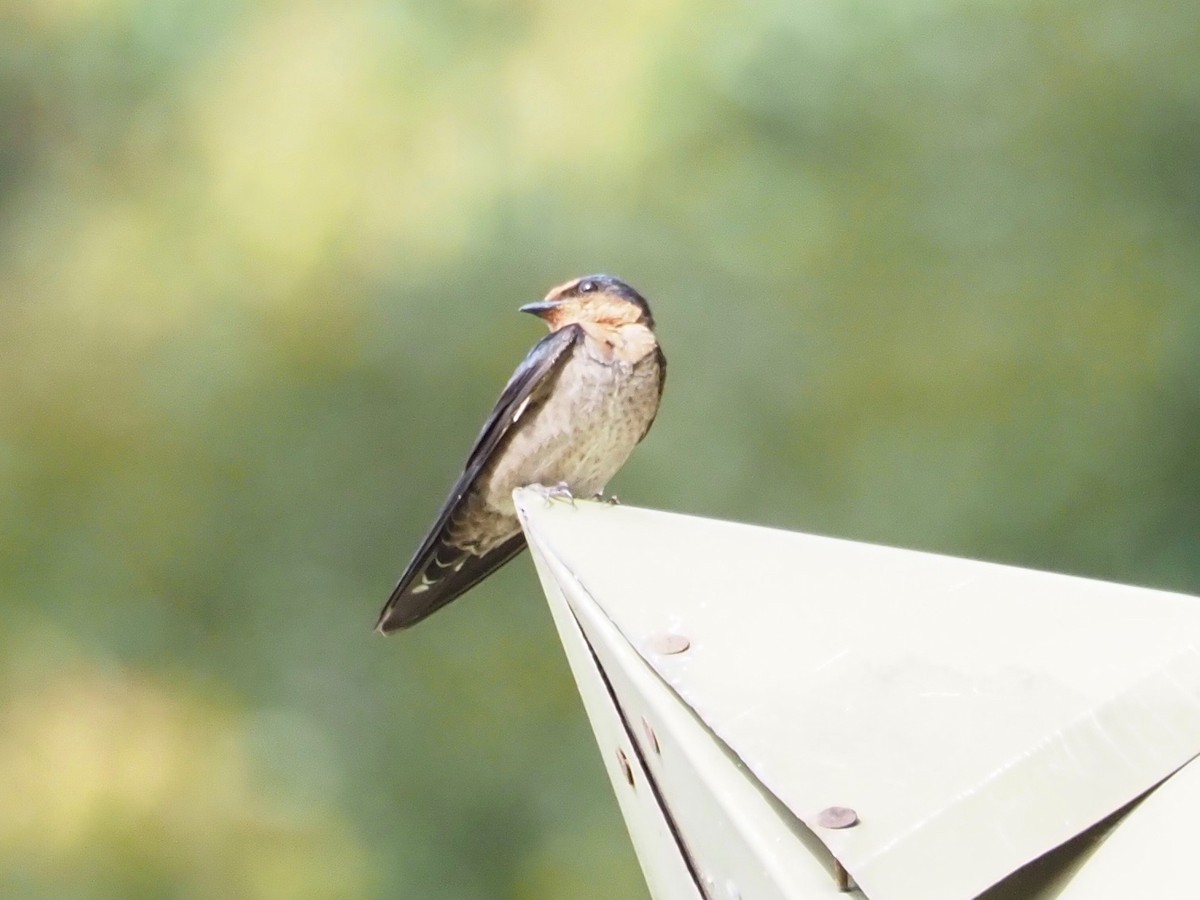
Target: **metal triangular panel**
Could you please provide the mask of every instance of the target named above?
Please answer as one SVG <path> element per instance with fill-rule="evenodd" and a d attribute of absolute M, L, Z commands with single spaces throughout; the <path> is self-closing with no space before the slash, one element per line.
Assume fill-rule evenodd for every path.
<path fill-rule="evenodd" d="M 872 900 L 960 900 L 977 894 L 1129 803 L 1200 753 L 1200 609 L 1196 598 L 942 556 L 599 503 L 547 504 L 538 494 L 518 494 L 518 505 L 544 584 L 566 585 L 563 597 L 575 597 L 576 627 L 586 623 L 588 604 L 603 612 L 591 628 L 606 643 L 627 645 L 634 654 L 608 654 L 613 672 L 650 670 L 716 746 L 816 837 Z M 819 814 L 832 807 L 853 809 L 859 822 L 851 828 L 825 828 Z M 816 858 L 791 826 L 796 853 Z M 800 887 L 778 896 L 816 896 Z M 649 692 L 627 686 L 628 700 Z"/>

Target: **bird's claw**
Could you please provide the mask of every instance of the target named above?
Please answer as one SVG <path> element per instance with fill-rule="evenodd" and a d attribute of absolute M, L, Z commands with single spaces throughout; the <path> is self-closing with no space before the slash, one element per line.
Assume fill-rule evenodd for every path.
<path fill-rule="evenodd" d="M 561 481 L 556 484 L 551 486 L 547 486 L 540 484 L 535 484 L 528 486 L 533 490 L 542 496 L 548 508 L 554 500 L 559 500 L 566 501 L 573 507 L 575 506 L 574 497 L 568 485 L 565 481 Z"/>
<path fill-rule="evenodd" d="M 612 506 L 620 505 L 620 499 L 616 494 L 606 496 L 603 491 L 597 491 L 591 498 L 593 501 L 602 502 Z"/>

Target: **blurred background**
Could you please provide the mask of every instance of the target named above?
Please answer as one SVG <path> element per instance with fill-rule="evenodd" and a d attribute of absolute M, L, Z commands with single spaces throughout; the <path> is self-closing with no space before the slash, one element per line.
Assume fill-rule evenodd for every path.
<path fill-rule="evenodd" d="M 544 327 L 515 309 L 568 277 L 599 270 L 622 275 L 652 300 L 671 369 L 659 423 L 612 488 L 625 502 L 1200 593 L 1200 6 L 1191 0 L 700 2 L 629 0 L 607 4 L 473 0 L 242 4 L 220 0 L 7 0 L 0 9 L 0 897 L 41 898 L 639 898 L 646 892 L 527 557 L 415 630 L 384 641 L 369 630 L 506 378 Z"/>

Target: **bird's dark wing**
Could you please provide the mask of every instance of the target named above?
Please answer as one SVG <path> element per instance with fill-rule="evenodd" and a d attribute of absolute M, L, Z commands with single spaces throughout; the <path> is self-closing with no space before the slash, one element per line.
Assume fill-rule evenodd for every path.
<path fill-rule="evenodd" d="M 489 461 L 501 450 L 504 440 L 517 420 L 535 410 L 544 400 L 583 333 L 577 325 L 571 325 L 545 336 L 529 353 L 511 377 L 473 445 L 463 471 L 432 526 L 393 591 L 379 617 L 376 628 L 384 634 L 413 625 L 452 601 L 521 552 L 525 546 L 524 534 L 518 533 L 486 552 L 455 542 L 455 524 L 467 511 L 471 491 Z"/>

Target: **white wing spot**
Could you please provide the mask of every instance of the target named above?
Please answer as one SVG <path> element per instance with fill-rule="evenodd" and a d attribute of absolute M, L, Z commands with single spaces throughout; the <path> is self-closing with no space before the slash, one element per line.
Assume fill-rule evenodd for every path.
<path fill-rule="evenodd" d="M 527 396 L 519 405 L 515 411 L 512 418 L 513 423 L 517 422 L 528 406 L 533 396 Z"/>

